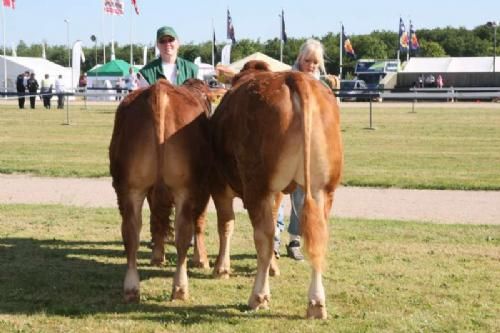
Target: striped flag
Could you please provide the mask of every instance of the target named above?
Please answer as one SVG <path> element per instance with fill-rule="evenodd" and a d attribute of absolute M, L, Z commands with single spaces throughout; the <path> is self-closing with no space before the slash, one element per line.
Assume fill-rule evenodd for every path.
<path fill-rule="evenodd" d="M 356 54 L 353 48 L 349 37 L 345 34 L 344 27 L 342 24 L 342 43 L 344 51 L 348 56 L 354 59 L 356 59 Z"/>
<path fill-rule="evenodd" d="M 134 7 L 136 14 L 139 15 L 139 10 L 137 5 L 137 1 L 135 0 L 131 0 L 132 4 Z"/>
<path fill-rule="evenodd" d="M 124 13 L 124 7 L 123 0 L 104 0 L 104 12 L 110 15 L 123 15 Z"/>
<path fill-rule="evenodd" d="M 124 5 L 123 0 L 116 0 L 114 1 L 115 11 L 115 15 L 124 15 Z"/>
<path fill-rule="evenodd" d="M 287 36 L 285 28 L 284 10 L 282 10 L 281 17 L 281 35 L 280 37 L 284 44 L 285 43 L 287 42 Z"/>
<path fill-rule="evenodd" d="M 237 43 L 236 42 L 234 28 L 232 21 L 232 19 L 228 8 L 227 13 L 227 39 L 231 39 L 233 44 Z"/>
<path fill-rule="evenodd" d="M 407 32 L 403 21 L 401 17 L 400 19 L 399 30 L 399 43 L 400 51 L 408 51 L 409 47 L 409 41 L 408 34 Z"/>
<path fill-rule="evenodd" d="M 13 9 L 15 9 L 15 0 L 3 0 L 3 6 L 5 7 L 9 7 Z"/>
<path fill-rule="evenodd" d="M 418 52 L 420 47 L 419 42 L 417 37 L 416 32 L 411 21 L 410 22 L 410 50 L 416 52 Z"/>

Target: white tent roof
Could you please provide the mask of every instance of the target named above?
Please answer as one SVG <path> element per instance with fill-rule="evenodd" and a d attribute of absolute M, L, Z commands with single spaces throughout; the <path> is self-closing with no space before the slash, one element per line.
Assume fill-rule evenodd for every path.
<path fill-rule="evenodd" d="M 39 82 L 43 79 L 45 74 L 49 74 L 50 80 L 55 80 L 59 75 L 63 75 L 64 84 L 67 88 L 71 86 L 71 68 L 61 66 L 44 58 L 26 57 L 21 57 L 5 56 L 7 71 L 7 90 L 15 93 L 16 89 L 15 83 L 18 75 L 27 71 L 31 73 L 35 73 L 35 77 Z M 4 88 L 4 65 L 3 67 L 4 56 L 0 56 L 0 88 Z"/>
<path fill-rule="evenodd" d="M 416 57 L 410 59 L 407 63 L 402 72 L 405 73 L 461 73 L 484 72 L 492 72 L 493 68 L 493 57 L 450 57 L 422 58 Z"/>
<path fill-rule="evenodd" d="M 257 52 L 252 54 L 229 65 L 230 68 L 238 72 L 239 72 L 248 61 L 255 60 L 260 60 L 268 63 L 272 71 L 281 71 L 290 70 L 291 66 L 281 62 L 260 52 Z"/>

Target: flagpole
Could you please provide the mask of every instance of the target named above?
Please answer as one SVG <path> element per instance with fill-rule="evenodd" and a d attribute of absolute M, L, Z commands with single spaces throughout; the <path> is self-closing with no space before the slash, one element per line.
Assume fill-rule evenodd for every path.
<path fill-rule="evenodd" d="M 214 20 L 212 17 L 212 65 L 214 68 L 215 64 L 215 31 L 214 24 Z"/>
<path fill-rule="evenodd" d="M 130 2 L 130 65 L 133 66 L 133 14 L 134 16 L 133 11 L 134 10 L 132 2 Z"/>
<path fill-rule="evenodd" d="M 410 23 L 408 27 L 408 33 L 407 31 L 408 41 L 407 58 L 407 62 L 408 62 L 410 57 L 411 43 L 411 30 L 412 24 L 410 19 L 409 21 Z"/>
<path fill-rule="evenodd" d="M 344 23 L 340 22 L 341 26 L 341 31 L 339 41 L 339 60 L 340 58 L 339 65 L 339 79 L 342 80 L 343 64 L 343 43 L 344 29 L 343 24 Z"/>
<path fill-rule="evenodd" d="M 6 53 L 6 30 L 5 15 L 5 11 L 3 3 L 2 6 L 2 14 L 3 34 L 3 46 L 4 66 L 4 93 L 7 93 L 7 72 Z M 5 97 L 6 99 L 6 94 Z"/>
<path fill-rule="evenodd" d="M 104 28 L 104 16 L 105 18 L 104 7 L 102 10 L 101 31 L 102 37 L 103 38 L 101 38 L 103 46 L 103 66 L 106 62 L 106 47 L 105 43 Z"/>
<path fill-rule="evenodd" d="M 280 20 L 280 62 L 283 62 L 283 23 L 282 25 L 283 19 L 283 15 L 284 14 L 279 14 Z M 283 9 L 282 12 L 283 13 Z"/>
<path fill-rule="evenodd" d="M 110 61 L 115 60 L 115 56 L 114 41 L 114 13 L 111 18 L 112 22 L 111 20 L 111 56 Z"/>

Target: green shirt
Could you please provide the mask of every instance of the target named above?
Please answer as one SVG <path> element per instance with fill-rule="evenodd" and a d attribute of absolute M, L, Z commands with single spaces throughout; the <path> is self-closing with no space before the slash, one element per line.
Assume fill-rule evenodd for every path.
<path fill-rule="evenodd" d="M 196 78 L 198 73 L 198 66 L 195 64 L 179 57 L 177 57 L 176 62 L 177 72 L 177 76 L 175 85 L 180 85 L 186 80 L 192 78 Z M 160 57 L 145 65 L 140 71 L 140 72 L 144 78 L 150 85 L 153 84 L 161 78 L 167 79 L 166 78 L 163 72 L 162 62 Z"/>

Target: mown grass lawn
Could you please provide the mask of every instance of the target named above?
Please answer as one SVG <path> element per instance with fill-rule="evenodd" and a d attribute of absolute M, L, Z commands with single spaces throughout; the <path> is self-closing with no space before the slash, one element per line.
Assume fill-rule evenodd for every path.
<path fill-rule="evenodd" d="M 342 108 L 342 126 L 345 149 L 345 169 L 343 180 L 344 185 L 410 188 L 488 190 L 500 190 L 500 106 L 480 108 L 475 105 L 456 107 L 445 106 L 417 107 L 417 113 L 410 113 L 411 107 L 388 107 L 384 102 L 374 105 L 373 120 L 375 131 L 365 129 L 368 125 L 368 110 L 366 106 Z M 71 126 L 63 125 L 66 121 L 66 111 L 19 110 L 13 105 L 0 105 L 0 173 L 29 173 L 45 176 L 96 177 L 109 175 L 108 149 L 114 118 L 115 106 L 91 106 L 85 111 L 81 105 L 75 105 L 69 110 Z"/>
<path fill-rule="evenodd" d="M 89 209 L 59 206 L 3 205 L 0 210 L 0 332 L 321 332 L 500 332 L 500 286 L 500 226 L 441 225 L 409 222 L 336 219 L 330 221 L 330 240 L 327 272 L 324 276 L 329 317 L 325 322 L 304 320 L 309 274 L 307 262 L 297 263 L 283 256 L 279 261 L 282 275 L 271 279 L 272 302 L 269 311 L 247 312 L 246 304 L 253 281 L 256 265 L 251 228 L 246 214 L 238 215 L 232 251 L 233 276 L 228 280 L 213 280 L 210 271 L 189 269 L 191 300 L 187 302 L 169 302 L 175 257 L 170 247 L 165 268 L 149 267 L 150 250 L 146 247 L 149 225 L 145 216 L 140 250 L 141 304 L 126 304 L 122 303 L 122 282 L 125 270 L 125 259 L 121 242 L 119 217 L 116 209 Z M 215 215 L 210 215 L 207 231 L 208 251 L 213 262 L 217 249 Z"/>

